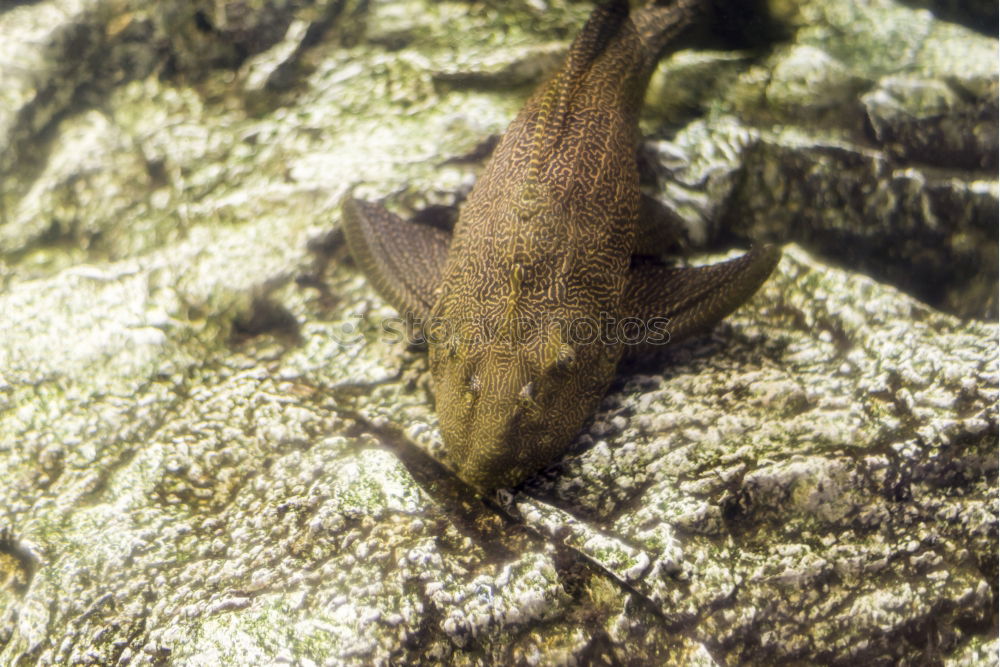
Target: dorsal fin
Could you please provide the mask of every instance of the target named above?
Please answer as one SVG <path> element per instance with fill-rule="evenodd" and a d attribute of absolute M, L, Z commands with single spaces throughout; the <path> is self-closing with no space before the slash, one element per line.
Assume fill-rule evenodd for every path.
<path fill-rule="evenodd" d="M 627 0 L 613 0 L 594 10 L 584 27 L 571 46 L 565 63 L 546 88 L 539 101 L 537 119 L 533 134 L 533 151 L 528 173 L 530 180 L 537 176 L 538 170 L 549 158 L 549 146 L 558 139 L 560 129 L 575 87 L 583 80 L 592 64 L 604 51 L 628 18 L 629 8 Z"/>
<path fill-rule="evenodd" d="M 627 0 L 613 0 L 596 9 L 572 44 L 562 71 L 571 81 L 579 79 L 596 59 L 602 54 L 610 41 L 617 33 L 629 15 L 629 6 Z"/>
<path fill-rule="evenodd" d="M 659 59 L 669 50 L 677 47 L 677 37 L 699 16 L 704 14 L 708 3 L 703 0 L 677 0 L 668 6 L 651 4 L 632 14 L 632 21 L 643 44 L 647 60 L 646 64 L 647 76 L 654 69 Z"/>

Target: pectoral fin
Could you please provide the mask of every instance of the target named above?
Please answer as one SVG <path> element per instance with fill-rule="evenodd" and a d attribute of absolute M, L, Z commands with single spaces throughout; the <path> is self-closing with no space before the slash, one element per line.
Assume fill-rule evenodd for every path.
<path fill-rule="evenodd" d="M 626 288 L 623 313 L 649 323 L 655 320 L 665 325 L 670 343 L 678 342 L 693 335 L 706 331 L 751 297 L 772 272 L 781 256 L 780 248 L 770 245 L 754 247 L 744 255 L 729 261 L 701 267 L 672 267 L 650 262 L 641 262 L 632 267 L 629 282 Z M 626 355 L 634 357 L 656 352 L 653 345 L 644 343 L 626 347 Z M 654 341 L 660 344 L 668 342 L 661 337 Z"/>
<path fill-rule="evenodd" d="M 354 259 L 379 294 L 402 314 L 425 318 L 429 315 L 447 256 L 450 240 L 449 233 L 435 227 L 405 221 L 379 205 L 348 197 L 343 204 L 343 227 L 348 246 Z"/>

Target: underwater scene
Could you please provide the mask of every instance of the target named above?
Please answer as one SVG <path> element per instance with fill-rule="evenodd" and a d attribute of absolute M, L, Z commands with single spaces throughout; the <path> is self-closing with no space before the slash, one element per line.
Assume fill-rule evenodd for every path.
<path fill-rule="evenodd" d="M 998 571 L 998 261 L 998 3 L 979 0 L 0 0 L 0 665 L 998 665 Z"/>

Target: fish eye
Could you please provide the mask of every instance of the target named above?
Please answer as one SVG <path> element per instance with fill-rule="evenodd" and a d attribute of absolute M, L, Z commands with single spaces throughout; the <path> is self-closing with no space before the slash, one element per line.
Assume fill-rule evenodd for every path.
<path fill-rule="evenodd" d="M 533 400 L 534 386 L 534 382 L 529 382 L 522 387 L 517 397 L 523 402 L 527 402 Z"/>
<path fill-rule="evenodd" d="M 563 369 L 569 368 L 575 360 L 576 356 L 575 350 L 568 344 L 564 343 L 559 346 L 556 358 L 556 366 Z"/>

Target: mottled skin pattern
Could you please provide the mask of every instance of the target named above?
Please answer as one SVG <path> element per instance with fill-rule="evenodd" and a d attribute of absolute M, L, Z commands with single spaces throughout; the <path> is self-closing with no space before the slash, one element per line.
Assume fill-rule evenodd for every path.
<path fill-rule="evenodd" d="M 437 410 L 449 459 L 463 480 L 483 491 L 517 483 L 563 452 L 605 393 L 621 357 L 650 346 L 624 346 L 613 333 L 595 341 L 590 334 L 627 316 L 670 317 L 669 334 L 673 341 L 709 327 L 751 295 L 772 270 L 779 256 L 774 248 L 758 249 L 732 262 L 700 269 L 680 269 L 632 261 L 641 205 L 636 160 L 637 118 L 648 77 L 665 45 L 691 20 L 702 0 L 683 0 L 669 7 L 649 7 L 630 17 L 627 2 L 611 2 L 597 9 L 574 43 L 561 70 L 530 99 L 504 135 L 463 208 L 449 244 L 445 232 L 399 220 L 380 207 L 350 199 L 345 204 L 345 231 L 353 254 L 382 294 L 398 307 L 420 316 L 428 314 L 429 359 Z"/>

